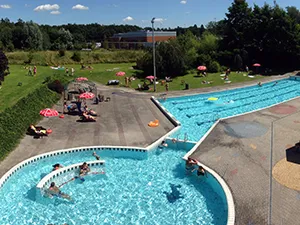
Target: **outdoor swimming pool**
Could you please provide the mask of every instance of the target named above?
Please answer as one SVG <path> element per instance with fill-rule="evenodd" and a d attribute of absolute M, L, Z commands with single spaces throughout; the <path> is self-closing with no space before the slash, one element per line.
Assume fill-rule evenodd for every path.
<path fill-rule="evenodd" d="M 189 141 L 199 141 L 210 128 L 218 119 L 236 115 L 267 107 L 293 98 L 300 95 L 300 82 L 296 80 L 285 79 L 283 80 L 279 80 L 275 86 L 275 82 L 264 83 L 262 87 L 256 85 L 248 87 L 218 92 L 179 97 L 174 98 L 170 98 L 164 101 L 160 99 L 160 102 L 177 120 L 181 122 L 182 127 L 179 134 L 174 134 L 173 137 L 183 139 L 185 133 Z M 211 97 L 219 98 L 215 101 L 209 101 L 210 96 Z"/>
<path fill-rule="evenodd" d="M 65 166 L 80 162 L 93 160 L 92 151 L 78 152 L 54 156 L 38 160 L 24 167 L 15 173 L 4 185 L 0 190 L 0 224 L 53 224 L 60 225 L 65 223 L 69 224 L 147 224 L 151 225 L 156 224 L 170 225 L 179 224 L 186 224 L 225 225 L 227 221 L 227 206 L 223 192 L 212 188 L 212 177 L 199 177 L 185 174 L 184 164 L 181 158 L 186 150 L 165 148 L 162 150 L 158 149 L 150 152 L 127 152 L 132 158 L 119 157 L 124 152 L 103 150 L 97 152 L 105 162 L 105 175 L 89 175 L 84 183 L 79 180 L 70 182 L 62 187 L 62 191 L 68 194 L 73 198 L 75 202 L 70 202 L 59 198 L 36 200 L 36 185 L 42 178 L 51 171 L 53 164 L 60 163 Z"/>

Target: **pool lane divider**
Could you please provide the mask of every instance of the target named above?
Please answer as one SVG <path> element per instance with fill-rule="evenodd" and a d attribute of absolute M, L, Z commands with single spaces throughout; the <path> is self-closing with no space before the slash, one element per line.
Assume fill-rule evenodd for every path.
<path fill-rule="evenodd" d="M 51 172 L 41 179 L 39 183 L 36 186 L 37 191 L 36 192 L 36 200 L 40 200 L 44 197 L 45 191 L 50 186 L 51 182 L 55 182 L 57 186 L 62 185 L 62 184 L 72 180 L 76 176 L 78 176 L 80 168 L 81 164 L 83 163 L 77 163 L 75 164 L 69 165 L 67 166 Z M 94 161 L 90 161 L 86 162 L 90 168 L 91 170 L 89 174 L 87 175 L 94 174 L 105 174 L 105 161 L 103 160 L 96 160 Z M 63 176 L 65 180 L 59 179 L 59 178 Z"/>

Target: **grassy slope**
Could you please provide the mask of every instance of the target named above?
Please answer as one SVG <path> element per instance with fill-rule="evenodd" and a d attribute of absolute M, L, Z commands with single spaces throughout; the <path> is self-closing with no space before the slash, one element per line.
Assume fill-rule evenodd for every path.
<path fill-rule="evenodd" d="M 32 53 L 33 57 L 31 64 L 34 65 L 40 65 L 47 66 L 45 65 L 53 66 L 71 64 L 78 64 L 82 63 L 86 64 L 103 63 L 118 63 L 125 62 L 123 63 L 131 62 L 135 62 L 143 53 L 142 51 L 132 50 L 119 50 L 111 51 L 102 49 L 90 52 L 84 51 L 79 51 L 81 54 L 82 62 L 76 62 L 71 59 L 72 55 L 73 55 L 74 51 L 66 51 L 65 56 L 60 57 L 58 54 L 58 51 L 41 51 Z M 6 55 L 8 58 L 10 64 L 18 64 L 22 65 L 28 58 L 29 52 L 19 51 L 13 52 L 7 52 Z"/>

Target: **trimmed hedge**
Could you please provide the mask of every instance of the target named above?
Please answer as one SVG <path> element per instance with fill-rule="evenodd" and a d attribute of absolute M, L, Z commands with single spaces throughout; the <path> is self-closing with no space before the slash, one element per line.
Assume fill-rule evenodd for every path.
<path fill-rule="evenodd" d="M 6 156 L 14 149 L 26 132 L 26 131 L 30 124 L 34 124 L 40 120 L 41 116 L 39 115 L 39 111 L 44 108 L 50 107 L 60 99 L 60 95 L 48 89 L 47 84 L 45 84 L 38 88 L 27 96 L 21 99 L 13 106 L 4 110 L 4 111 L 0 113 L 0 161 Z"/>

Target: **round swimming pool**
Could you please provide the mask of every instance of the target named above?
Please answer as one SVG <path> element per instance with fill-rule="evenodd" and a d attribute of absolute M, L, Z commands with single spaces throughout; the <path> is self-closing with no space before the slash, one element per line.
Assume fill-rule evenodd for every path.
<path fill-rule="evenodd" d="M 75 180 L 63 186 L 60 190 L 72 196 L 73 201 L 69 201 L 58 198 L 48 199 L 41 201 L 36 201 L 36 185 L 42 178 L 51 171 L 53 164 L 60 163 L 65 166 L 80 162 L 93 160 L 92 151 L 78 152 L 50 157 L 39 160 L 24 167 L 11 176 L 0 190 L 0 209 L 1 213 L 0 224 L 16 224 L 20 225 L 27 224 L 104 224 L 173 224 L 191 224 L 222 225 L 227 223 L 227 205 L 225 201 L 224 193 L 219 192 L 212 186 L 211 177 L 198 177 L 194 174 L 186 174 L 182 160 L 183 150 L 166 148 L 152 151 L 148 153 L 140 153 L 140 157 L 130 158 L 119 157 L 118 153 L 107 150 L 96 151 L 105 161 L 105 175 L 88 176 L 85 181 Z"/>

